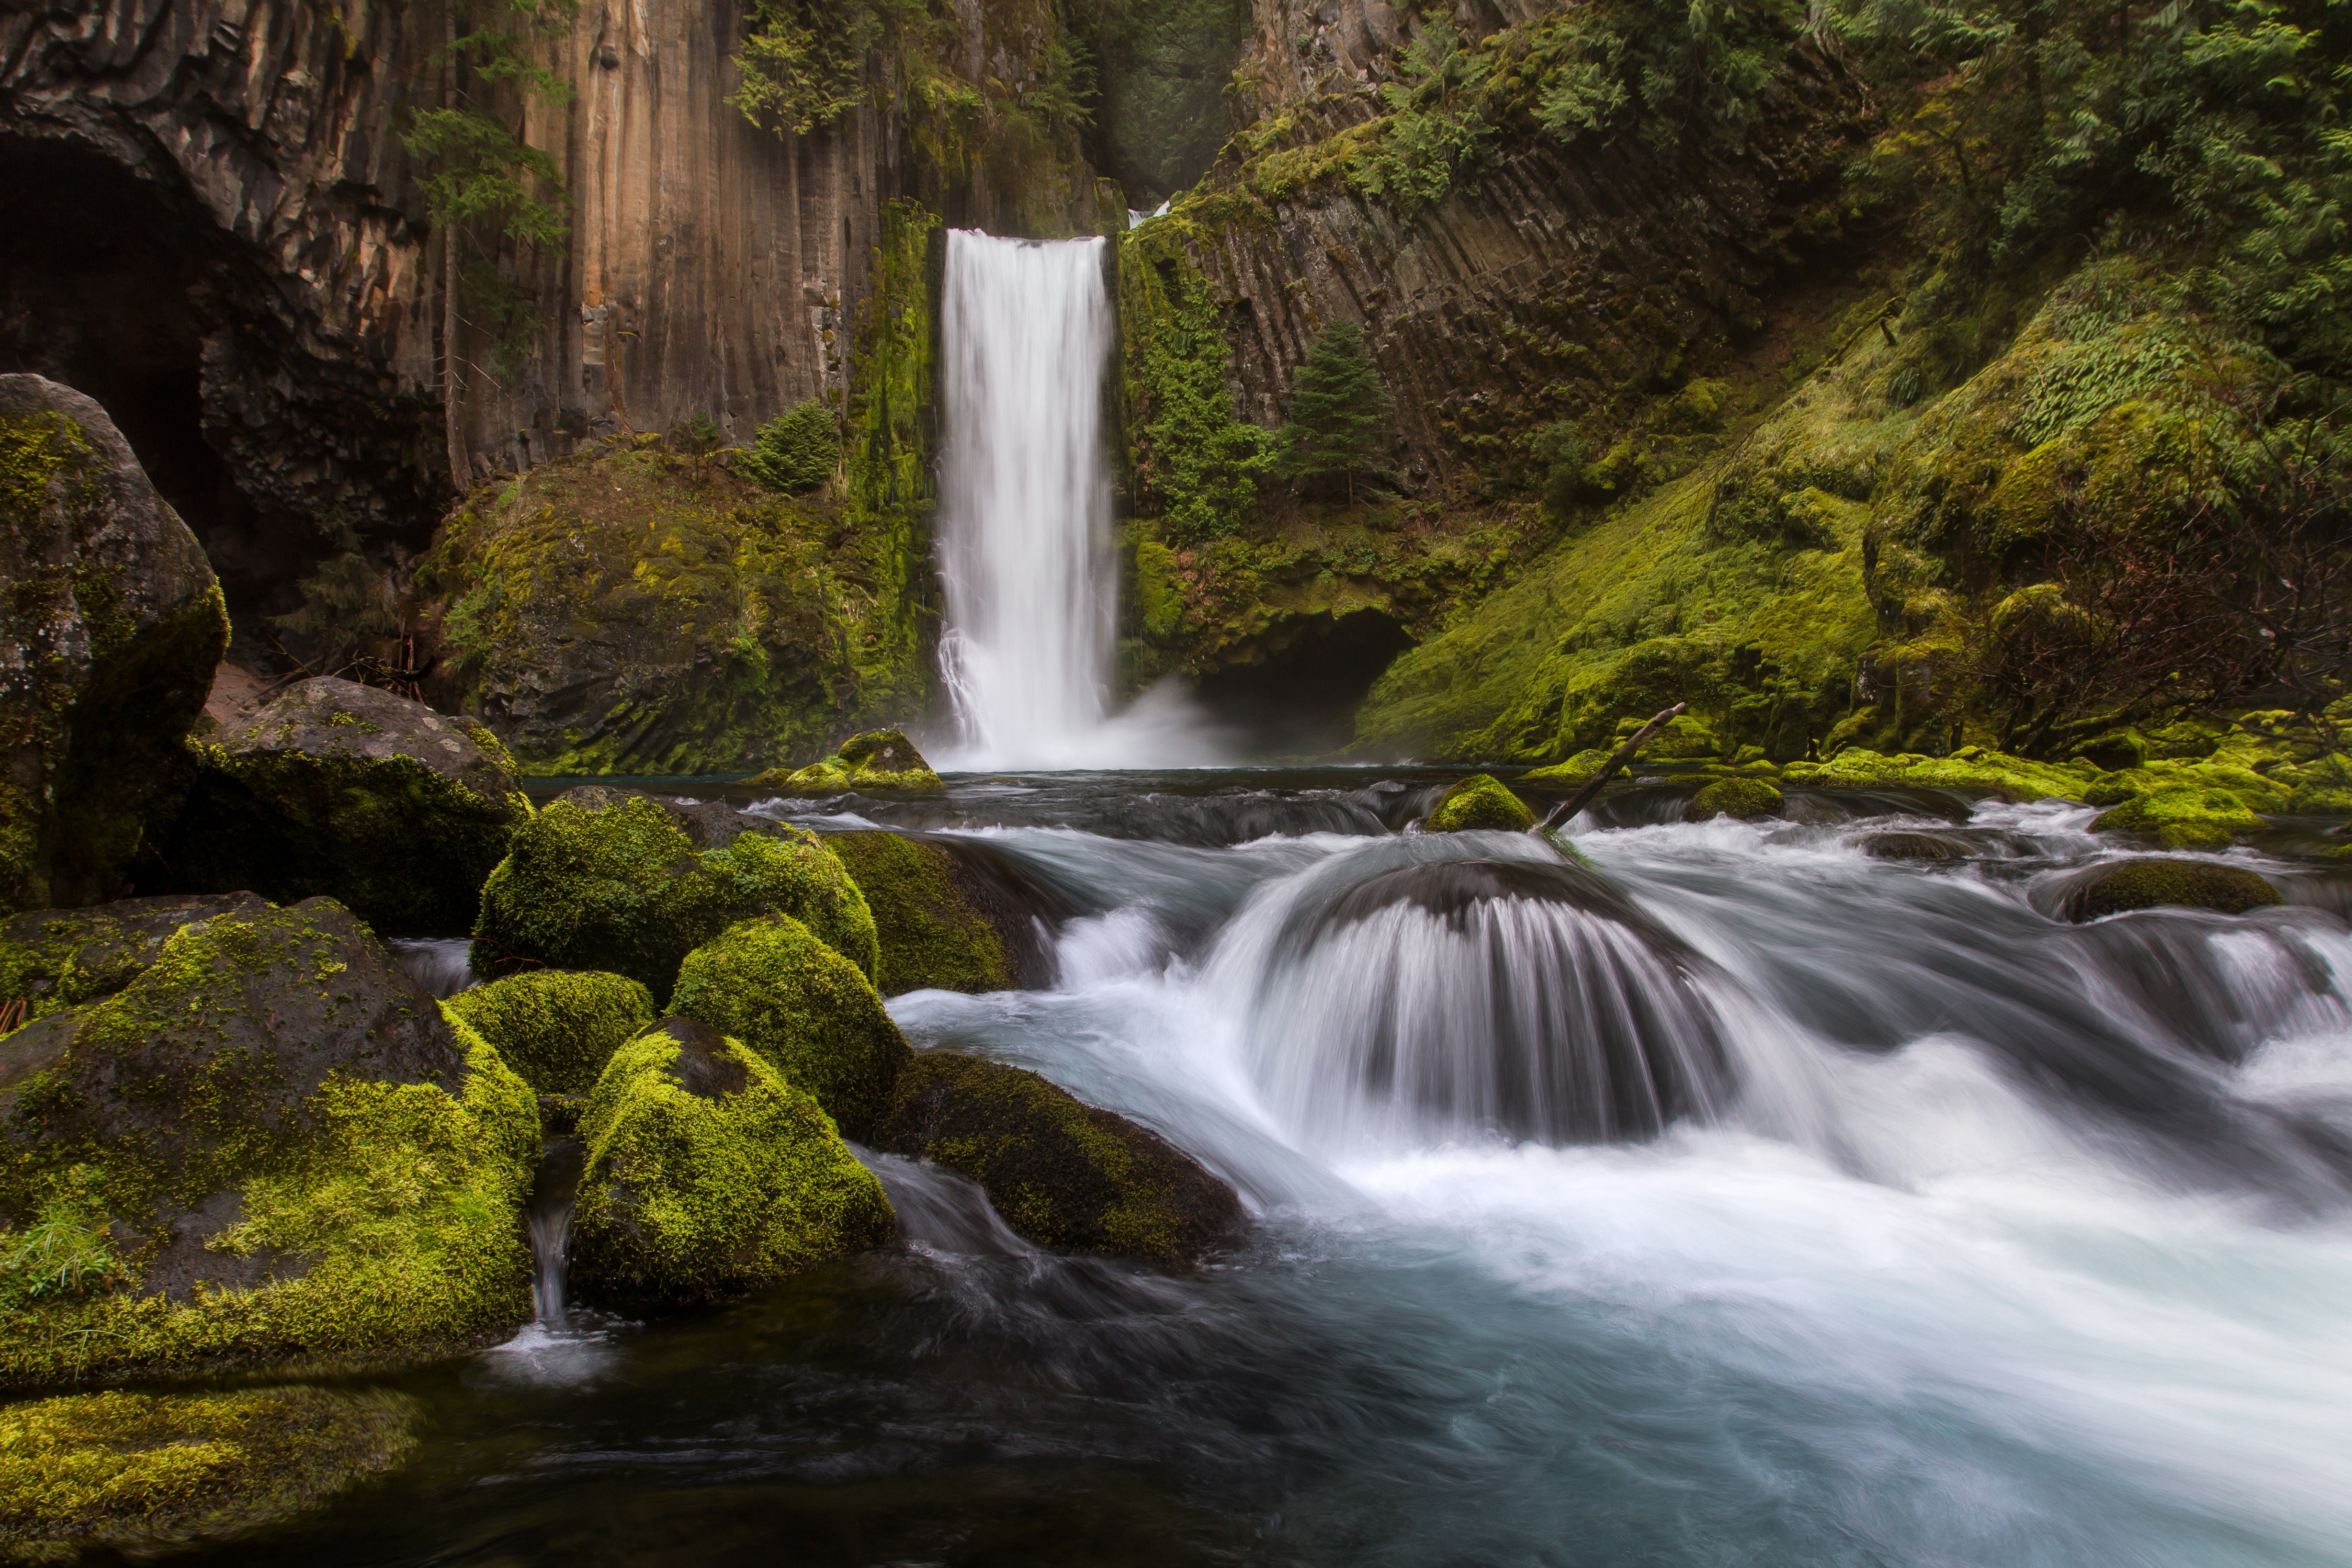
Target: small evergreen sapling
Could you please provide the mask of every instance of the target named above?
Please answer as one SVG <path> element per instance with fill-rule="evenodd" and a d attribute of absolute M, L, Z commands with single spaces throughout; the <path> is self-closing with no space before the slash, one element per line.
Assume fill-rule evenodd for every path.
<path fill-rule="evenodd" d="M 1276 468 L 1287 478 L 1342 478 L 1349 505 L 1354 503 L 1357 478 L 1371 469 L 1379 437 L 1390 410 L 1390 399 L 1363 345 L 1360 327 L 1342 319 L 1332 322 L 1318 334 L 1294 380 L 1288 422 L 1277 434 Z"/>
<path fill-rule="evenodd" d="M 759 484 L 789 494 L 801 494 L 817 487 L 832 476 L 838 463 L 839 442 L 834 413 L 822 400 L 809 398 L 761 426 L 752 444 L 735 458 L 736 468 Z"/>

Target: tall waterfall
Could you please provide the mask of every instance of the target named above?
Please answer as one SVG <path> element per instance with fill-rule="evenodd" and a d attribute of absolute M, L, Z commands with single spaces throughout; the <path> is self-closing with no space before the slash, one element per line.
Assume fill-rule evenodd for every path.
<path fill-rule="evenodd" d="M 946 432 L 940 532 L 947 613 L 940 659 L 961 736 L 949 765 L 973 768 L 1150 765 L 1208 759 L 1173 693 L 1150 695 L 1114 721 L 1108 703 L 1118 594 L 1110 531 L 1112 492 L 1104 453 L 1103 382 L 1115 336 L 1104 274 L 1103 239 L 1030 242 L 960 230 L 949 233 L 942 319 Z"/>

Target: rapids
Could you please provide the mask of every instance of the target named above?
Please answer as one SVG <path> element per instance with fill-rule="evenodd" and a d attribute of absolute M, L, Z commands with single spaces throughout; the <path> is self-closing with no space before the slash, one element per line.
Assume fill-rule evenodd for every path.
<path fill-rule="evenodd" d="M 2352 942 L 2321 873 L 2235 851 L 2289 881 L 2297 901 L 2242 918 L 2152 911 L 2072 927 L 2042 913 L 2071 872 L 2109 853 L 2079 808 L 1791 795 L 1796 821 L 1684 825 L 1642 796 L 1576 824 L 1585 868 L 1522 836 L 1402 832 L 1439 783 L 1432 773 L 1078 775 L 961 783 L 934 801 L 767 802 L 760 809 L 823 828 L 871 823 L 982 835 L 1062 909 L 1051 990 L 894 1000 L 909 1039 L 1013 1061 L 1155 1127 L 1236 1183 L 1257 1214 L 1246 1243 L 1189 1275 L 1041 1254 L 1008 1233 L 967 1183 L 919 1162 L 872 1155 L 900 1215 L 902 1241 L 716 1314 L 641 1326 L 577 1313 L 473 1361 L 403 1379 L 435 1415 L 419 1462 L 321 1518 L 235 1551 L 242 1563 L 967 1563 L 2319 1565 L 2352 1559 Z M 1868 859 L 1858 834 L 1890 824 L 1948 834 L 1975 858 L 1930 867 Z"/>

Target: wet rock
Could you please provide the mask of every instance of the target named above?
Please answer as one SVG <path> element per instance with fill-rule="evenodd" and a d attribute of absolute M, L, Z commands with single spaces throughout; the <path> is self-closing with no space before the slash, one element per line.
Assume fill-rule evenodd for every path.
<path fill-rule="evenodd" d="M 195 892 L 250 888 L 280 904 L 317 895 L 333 896 L 382 932 L 442 934 L 470 929 L 483 883 L 503 857 L 514 830 L 532 814 L 505 749 L 478 720 L 446 716 L 386 691 L 328 676 L 296 683 L 245 724 L 199 746 L 203 765 L 165 854 L 179 884 Z"/>
<path fill-rule="evenodd" d="M 515 831 L 510 852 L 484 884 L 474 951 L 476 970 L 496 975 L 530 965 L 610 972 L 637 980 L 658 1000 L 668 998 L 685 956 L 740 920 L 774 913 L 794 917 L 869 977 L 876 971 L 877 946 L 873 916 L 854 880 L 816 835 L 779 823 L 772 833 L 745 831 L 720 848 L 700 850 L 672 812 L 643 796 L 628 795 L 602 806 L 554 801 Z"/>
<path fill-rule="evenodd" d="M 1171 1264 L 1195 1260 L 1239 1227 L 1243 1211 L 1234 1191 L 1164 1139 L 1108 1111 L 1087 1107 L 1036 1073 L 956 1052 L 918 1053 L 894 1085 L 888 1113 L 876 1133 L 875 1145 L 885 1151 L 925 1156 L 979 1183 L 1008 1226 L 1031 1241 L 1052 1249 L 1142 1257 Z"/>
<path fill-rule="evenodd" d="M 865 1139 L 886 1105 L 891 1084 L 908 1059 L 909 1050 L 875 988 L 857 967 L 790 916 L 772 915 L 739 923 L 686 956 L 669 1009 L 675 1015 L 740 1040 L 774 1066 L 790 1083 L 812 1095 L 847 1136 Z"/>
<path fill-rule="evenodd" d="M 591 1090 L 613 1052 L 656 1020 L 653 998 L 642 984 L 622 976 L 598 972 L 537 970 L 516 975 L 459 993 L 444 1004 L 447 1012 L 479 1034 L 533 1091 L 542 1097 L 583 1094 Z"/>
<path fill-rule="evenodd" d="M 852 790 L 935 790 L 943 787 L 940 778 L 910 741 L 898 729 L 887 729 L 863 733 L 843 743 L 834 757 L 791 772 L 771 768 L 750 780 L 752 785 L 787 789 L 806 795 Z"/>
<path fill-rule="evenodd" d="M 26 911 L 0 925 L 0 1008 L 16 999 L 26 1003 L 23 1022 L 120 992 L 152 963 L 165 938 L 183 926 L 228 909 L 260 910 L 268 906 L 254 894 L 159 896 L 119 901 L 81 909 Z"/>
<path fill-rule="evenodd" d="M 2241 834 L 2258 831 L 2265 824 L 2235 791 L 2221 787 L 2173 787 L 2137 795 L 2104 812 L 2091 823 L 2095 831 L 2125 831 L 2153 836 L 2170 848 L 2226 848 Z"/>
<path fill-rule="evenodd" d="M 556 797 L 556 800 L 589 810 L 603 810 L 635 799 L 647 800 L 670 816 L 696 850 L 725 848 L 748 831 L 775 838 L 788 838 L 793 831 L 776 820 L 736 810 L 721 801 L 681 800 L 614 786 L 583 785 L 572 787 Z"/>
<path fill-rule="evenodd" d="M 215 578 L 195 537 L 158 495 L 109 416 L 89 397 L 37 375 L 0 375 L 0 580 L 9 587 L 0 602 L 0 911 L 96 904 L 123 891 L 124 874 L 175 807 L 188 779 L 181 743 L 201 710 L 229 635 L 228 621 Z"/>
<path fill-rule="evenodd" d="M 1516 795 L 1490 775 L 1477 773 L 1455 784 L 1439 800 L 1423 826 L 1430 832 L 1480 831 L 1524 831 L 1535 825 L 1535 817 Z"/>
<path fill-rule="evenodd" d="M 146 968 L 114 996 L 43 1018 L 0 1048 L 0 1220 L 20 1235 L 42 1228 L 42 1257 L 0 1243 L 0 1305 L 21 1314 L 21 1330 L 0 1337 L 0 1385 L 25 1386 L 137 1371 L 324 1354 L 410 1354 L 513 1324 L 529 1312 L 530 1261 L 514 1221 L 540 1143 L 532 1095 L 478 1035 L 449 1019 L 345 908 L 320 898 L 287 910 L 232 906 L 171 934 Z"/>
<path fill-rule="evenodd" d="M 1874 859 L 1948 861 L 1965 858 L 1965 848 L 1950 840 L 1931 834 L 1909 832 L 1878 832 L 1864 836 L 1858 842 L 1864 852 Z"/>
<path fill-rule="evenodd" d="M 877 922 L 880 955 L 876 986 L 887 997 L 925 988 L 976 993 L 1044 983 L 1047 967 L 1031 912 L 1036 902 L 978 846 L 949 845 L 887 831 L 857 831 L 828 835 L 826 842 L 840 856 L 865 894 Z"/>
<path fill-rule="evenodd" d="M 586 1300 L 632 1312 L 699 1305 L 785 1278 L 815 1261 L 877 1244 L 891 1236 L 895 1220 L 878 1181 L 856 1160 L 816 1101 L 784 1079 L 758 1051 L 691 1020 L 671 1018 L 621 1047 L 600 1077 L 579 1130 L 588 1151 L 572 1230 L 572 1281 Z"/>
<path fill-rule="evenodd" d="M 2163 906 L 2190 907 L 2233 915 L 2283 903 L 2282 895 L 2267 880 L 2249 869 L 2210 862 L 2147 858 L 2126 862 L 2072 890 L 2064 908 L 2069 918 L 2079 922 L 2123 912 Z"/>
<path fill-rule="evenodd" d="M 1737 777 L 1717 779 L 1699 789 L 1685 813 L 1688 821 L 1706 821 L 1721 815 L 1741 820 L 1757 820 L 1780 816 L 1786 804 L 1780 790 L 1767 779 Z"/>

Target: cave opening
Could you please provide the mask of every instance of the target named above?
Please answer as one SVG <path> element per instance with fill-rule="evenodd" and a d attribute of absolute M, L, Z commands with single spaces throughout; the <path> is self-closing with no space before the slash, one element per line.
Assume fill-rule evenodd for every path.
<path fill-rule="evenodd" d="M 1284 628 L 1286 634 L 1256 663 L 1232 665 L 1202 677 L 1196 694 L 1215 722 L 1229 732 L 1249 757 L 1326 758 L 1339 751 L 1353 737 L 1353 715 L 1372 685 L 1396 657 L 1413 645 L 1413 638 L 1392 616 L 1379 609 L 1366 608 L 1334 616 L 1328 613 L 1297 619 Z"/>

